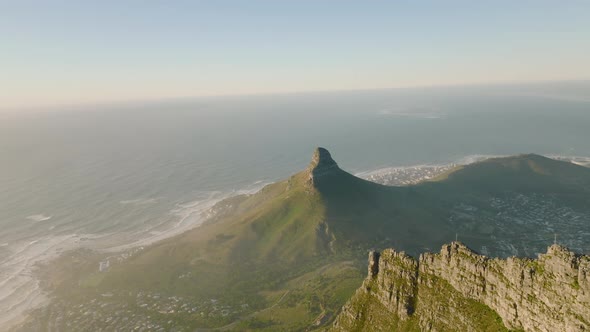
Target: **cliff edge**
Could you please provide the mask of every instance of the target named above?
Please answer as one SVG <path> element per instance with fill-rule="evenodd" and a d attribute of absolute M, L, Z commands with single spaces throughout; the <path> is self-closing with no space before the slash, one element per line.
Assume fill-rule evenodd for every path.
<path fill-rule="evenodd" d="M 546 254 L 541 254 L 538 259 L 515 258 L 501 259 L 491 259 L 477 254 L 458 241 L 442 246 L 440 253 L 424 253 L 417 261 L 404 253 L 392 249 L 369 253 L 369 273 L 362 286 L 343 308 L 332 327 L 332 331 L 368 331 L 375 330 L 428 331 L 507 331 L 511 330 L 532 331 L 590 331 L 590 257 L 576 254 L 559 245 L 549 247 Z"/>

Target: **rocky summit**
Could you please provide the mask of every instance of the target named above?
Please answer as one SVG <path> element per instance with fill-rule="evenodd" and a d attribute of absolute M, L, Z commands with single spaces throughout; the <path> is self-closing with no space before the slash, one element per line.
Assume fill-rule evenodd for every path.
<path fill-rule="evenodd" d="M 340 170 L 336 162 L 332 158 L 330 152 L 326 149 L 321 147 L 317 147 L 314 152 L 312 159 L 309 166 L 307 170 L 309 174 L 309 182 L 314 185 L 318 183 L 322 177 L 333 173 L 338 170 Z"/>
<path fill-rule="evenodd" d="M 444 245 L 439 254 L 423 253 L 418 261 L 402 252 L 391 249 L 370 253 L 368 275 L 362 286 L 344 307 L 332 327 L 333 331 L 401 330 L 406 331 L 504 331 L 513 330 L 536 331 L 590 331 L 590 256 L 575 254 L 559 244 L 549 247 L 546 254 L 541 254 L 538 259 L 531 259 L 511 257 L 507 259 L 491 259 L 476 253 L 459 242 Z"/>

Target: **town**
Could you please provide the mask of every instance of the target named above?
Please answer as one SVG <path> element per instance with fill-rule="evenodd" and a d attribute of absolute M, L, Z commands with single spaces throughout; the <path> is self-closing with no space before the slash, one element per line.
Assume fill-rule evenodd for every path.
<path fill-rule="evenodd" d="M 579 208 L 575 209 L 560 203 L 554 195 L 546 194 L 537 194 L 507 193 L 504 197 L 491 197 L 486 205 L 478 207 L 463 203 L 456 206 L 451 212 L 449 222 L 452 228 L 456 230 L 459 240 L 464 239 L 467 244 L 481 244 L 473 249 L 487 255 L 498 257 L 504 257 L 515 256 L 536 258 L 539 253 L 545 253 L 548 246 L 555 243 L 565 246 L 574 251 L 581 254 L 590 254 L 590 211 Z"/>
<path fill-rule="evenodd" d="M 432 179 L 456 167 L 456 164 L 446 164 L 444 165 L 421 165 L 405 167 L 395 167 L 377 170 L 370 172 L 356 174 L 356 175 L 369 181 L 385 185 L 396 186 L 403 186 L 415 184 L 424 181 Z"/>
<path fill-rule="evenodd" d="M 159 293 L 140 291 L 136 293 L 128 292 L 122 294 L 106 293 L 77 305 L 59 300 L 55 302 L 50 306 L 43 308 L 37 317 L 38 323 L 45 324 L 50 331 L 76 330 L 81 331 L 136 331 L 140 332 L 151 331 L 193 331 L 195 326 L 202 326 L 208 323 L 232 322 L 240 315 L 250 310 L 250 306 L 246 303 L 234 304 L 230 305 L 218 299 L 199 300 L 191 297 L 171 296 L 165 296 Z"/>

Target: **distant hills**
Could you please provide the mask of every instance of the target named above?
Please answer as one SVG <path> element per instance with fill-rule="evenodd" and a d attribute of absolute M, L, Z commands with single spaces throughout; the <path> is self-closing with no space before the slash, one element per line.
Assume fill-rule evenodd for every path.
<path fill-rule="evenodd" d="M 328 326 L 344 304 L 363 280 L 364 261 L 368 250 L 394 247 L 416 257 L 422 252 L 436 248 L 457 238 L 490 256 L 534 256 L 554 241 L 554 233 L 559 233 L 560 241 L 579 251 L 590 249 L 585 233 L 590 234 L 590 169 L 570 163 L 531 154 L 491 159 L 454 169 L 431 181 L 403 187 L 384 186 L 358 178 L 339 168 L 326 149 L 316 148 L 309 167 L 287 179 L 267 186 L 255 194 L 237 196 L 220 202 L 212 209 L 213 217 L 202 226 L 139 251 L 127 258 L 113 261 L 107 272 L 98 272 L 96 266 L 106 256 L 95 253 L 71 253 L 43 271 L 44 279 L 58 299 L 44 311 L 37 312 L 27 327 L 53 326 L 57 330 L 71 330 L 60 316 L 70 312 L 79 322 L 77 327 L 87 329 L 129 327 L 136 321 L 167 329 L 221 328 L 227 330 L 301 330 Z M 85 316 L 72 308 L 104 312 L 104 316 Z M 113 325 L 115 311 L 134 318 Z M 175 306 L 163 307 L 161 298 L 179 298 Z M 69 268 L 74 260 L 79 264 L 76 269 Z"/>

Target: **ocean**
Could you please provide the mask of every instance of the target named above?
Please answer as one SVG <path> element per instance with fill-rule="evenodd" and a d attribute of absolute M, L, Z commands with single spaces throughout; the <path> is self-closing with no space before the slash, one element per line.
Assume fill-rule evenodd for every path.
<path fill-rule="evenodd" d="M 77 107 L 0 114 L 0 314 L 0 324 L 19 317 L 25 309 L 40 305 L 46 300 L 32 274 L 35 264 L 46 261 L 66 250 L 83 246 L 105 250 L 117 250 L 150 243 L 196 226 L 204 220 L 203 213 L 220 199 L 240 193 L 252 193 L 266 184 L 286 177 L 307 167 L 315 146 L 326 147 L 342 168 L 352 173 L 383 178 L 388 172 L 419 165 L 442 166 L 491 156 L 531 153 L 572 158 L 581 163 L 588 163 L 590 155 L 590 84 L 585 82 L 484 86 L 290 94 L 267 96 L 215 97 Z"/>

